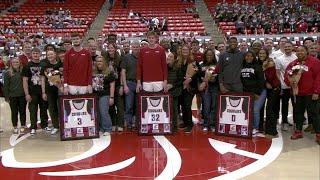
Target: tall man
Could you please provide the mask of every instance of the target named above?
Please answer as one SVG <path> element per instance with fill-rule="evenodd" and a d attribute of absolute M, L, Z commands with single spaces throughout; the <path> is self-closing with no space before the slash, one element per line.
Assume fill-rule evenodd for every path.
<path fill-rule="evenodd" d="M 138 58 L 139 57 L 140 43 L 137 41 L 135 41 L 131 43 L 131 53 L 124 56 L 123 60 L 121 64 L 121 78 L 123 83 L 125 98 L 125 113 L 124 117 L 127 124 L 127 127 L 132 127 L 133 123 L 133 118 L 135 110 L 136 85 L 136 70 Z"/>
<path fill-rule="evenodd" d="M 80 94 L 92 93 L 92 64 L 91 53 L 87 50 L 81 47 L 81 39 L 78 33 L 73 33 L 71 36 L 73 46 L 65 55 L 65 59 L 63 64 L 64 86 L 64 95 L 71 94 L 73 95 Z"/>
<path fill-rule="evenodd" d="M 235 37 L 231 37 L 228 41 L 229 46 L 228 50 L 224 53 L 220 55 L 219 59 L 218 66 L 220 73 L 219 77 L 220 89 L 222 93 L 231 92 L 243 92 L 243 88 L 242 83 L 240 77 L 242 65 L 244 58 L 244 54 L 238 49 L 238 45 L 237 38 Z"/>
<path fill-rule="evenodd" d="M 166 57 L 165 50 L 157 43 L 158 35 L 152 31 L 147 32 L 147 37 L 149 44 L 147 47 L 141 49 L 139 55 L 136 75 L 137 83 L 136 92 L 140 92 L 141 90 L 149 92 L 159 92 L 163 90 L 164 92 L 168 92 L 167 83 L 167 70 Z"/>

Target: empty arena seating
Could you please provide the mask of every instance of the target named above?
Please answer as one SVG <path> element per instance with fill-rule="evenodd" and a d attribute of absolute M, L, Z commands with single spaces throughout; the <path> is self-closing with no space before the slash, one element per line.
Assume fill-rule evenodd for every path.
<path fill-rule="evenodd" d="M 52 36 L 64 36 L 69 34 L 73 32 L 79 32 L 82 36 L 88 30 L 91 24 L 98 13 L 100 9 L 104 2 L 104 0 L 89 0 L 91 1 L 84 0 L 80 0 L 66 1 L 65 3 L 49 2 L 44 2 L 37 0 L 28 0 L 27 2 L 20 6 L 18 12 L 14 12 L 8 13 L 4 15 L 0 18 L 0 26 L 5 26 L 10 28 L 15 28 L 17 31 L 17 33 L 36 33 L 42 31 L 45 35 Z M 75 25 L 69 26 L 65 28 L 53 28 L 47 25 L 43 24 L 37 27 L 36 22 L 37 18 L 41 21 L 43 21 L 45 16 L 46 10 L 50 9 L 54 9 L 58 10 L 63 7 L 63 10 L 70 10 L 72 18 L 80 19 L 84 21 L 84 25 Z M 15 18 L 19 19 L 17 20 L 26 19 L 28 24 L 24 26 L 18 25 L 14 27 L 11 24 L 11 20 Z"/>
<path fill-rule="evenodd" d="M 129 15 L 130 10 L 140 13 L 142 18 L 143 17 L 149 20 L 149 19 L 153 17 L 157 17 L 160 21 L 160 25 L 161 25 L 163 17 L 167 17 L 168 23 L 168 30 L 163 35 L 180 34 L 187 34 L 191 32 L 194 32 L 199 34 L 203 34 L 205 29 L 200 19 L 193 17 L 193 13 L 186 13 L 185 10 L 187 8 L 194 7 L 194 3 L 182 2 L 179 0 L 165 0 L 167 1 L 159 0 L 130 0 L 126 9 L 122 8 L 121 1 L 117 1 L 111 11 L 105 23 L 102 34 L 114 33 L 120 36 L 140 36 L 148 30 L 148 26 L 143 23 L 139 22 L 139 19 L 135 18 L 130 18 Z M 112 22 L 115 21 L 119 24 L 117 28 L 112 28 Z"/>

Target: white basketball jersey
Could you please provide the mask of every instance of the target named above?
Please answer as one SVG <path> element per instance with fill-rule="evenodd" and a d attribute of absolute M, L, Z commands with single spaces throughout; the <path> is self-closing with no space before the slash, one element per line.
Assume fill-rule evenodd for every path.
<path fill-rule="evenodd" d="M 67 120 L 65 123 L 65 128 L 79 128 L 84 127 L 95 126 L 95 124 L 93 120 L 92 121 L 91 116 L 87 111 L 87 106 L 88 100 L 84 100 L 83 102 L 76 104 L 82 104 L 81 108 L 79 109 L 78 110 L 75 106 L 75 101 L 74 103 L 71 99 L 69 102 L 71 109 L 69 116 L 68 115 Z"/>
<path fill-rule="evenodd" d="M 169 123 L 169 120 L 163 108 L 163 102 L 164 98 L 156 99 L 154 100 L 149 98 L 145 98 L 147 99 L 147 109 L 145 113 L 144 111 L 144 118 L 141 118 L 141 123 L 144 124 L 167 123 Z"/>
<path fill-rule="evenodd" d="M 241 98 L 237 100 L 233 100 L 228 97 L 226 97 L 226 108 L 224 112 L 222 112 L 220 123 L 225 124 L 244 125 L 248 125 L 248 122 L 246 118 L 245 114 L 242 109 L 243 99 L 244 98 Z M 232 103 L 232 105 L 230 101 L 234 102 Z"/>

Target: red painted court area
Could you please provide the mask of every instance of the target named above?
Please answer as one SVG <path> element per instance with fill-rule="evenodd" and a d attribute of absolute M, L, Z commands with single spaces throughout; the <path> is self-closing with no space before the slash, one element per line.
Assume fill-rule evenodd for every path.
<path fill-rule="evenodd" d="M 209 138 L 219 141 L 236 145 L 236 149 L 260 155 L 264 155 L 268 151 L 271 146 L 271 140 L 259 137 L 252 139 L 247 139 L 217 136 L 210 132 L 202 132 L 199 127 L 195 126 L 191 134 L 186 134 L 181 130 L 177 134 L 165 136 L 171 145 L 168 152 L 165 151 L 165 143 L 160 145 L 154 136 L 140 136 L 133 132 L 115 133 L 111 135 L 111 143 L 105 150 L 93 156 L 73 163 L 43 168 L 12 168 L 4 167 L 1 162 L 0 171 L 2 179 L 35 179 L 39 180 L 50 179 L 116 179 L 153 179 L 158 177 L 165 171 L 171 173 L 178 172 L 174 179 L 208 179 L 220 176 L 240 169 L 258 160 L 256 159 L 230 152 L 224 154 L 220 154 L 210 145 Z M 51 172 L 68 171 L 92 169 L 115 164 L 126 160 L 135 157 L 134 161 L 129 165 L 123 168 L 109 173 L 77 176 L 60 176 L 62 177 L 41 175 L 40 172 Z M 181 157 L 173 157 L 177 159 L 172 159 L 172 156 L 168 155 L 175 148 Z M 181 159 L 181 165 L 176 167 L 170 166 L 170 162 Z M 25 154 L 28 156 L 34 156 L 36 159 L 37 154 Z M 115 166 L 110 168 L 118 169 Z"/>

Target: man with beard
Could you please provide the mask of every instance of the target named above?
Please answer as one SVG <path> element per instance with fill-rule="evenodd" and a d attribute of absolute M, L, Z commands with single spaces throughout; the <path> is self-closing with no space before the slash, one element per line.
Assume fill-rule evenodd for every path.
<path fill-rule="evenodd" d="M 73 33 L 71 36 L 73 47 L 65 54 L 65 58 L 63 66 L 64 84 L 64 95 L 71 94 L 73 95 L 80 94 L 92 93 L 92 64 L 91 53 L 87 50 L 83 48 L 82 49 L 80 35 L 77 33 Z"/>
<path fill-rule="evenodd" d="M 134 114 L 135 110 L 136 85 L 136 67 L 138 59 L 140 47 L 140 43 L 138 41 L 134 41 L 131 45 L 131 53 L 124 56 L 123 60 L 121 64 L 121 78 L 123 83 L 125 98 L 125 113 L 124 117 L 128 127 L 130 128 L 134 124 L 133 119 Z"/>

